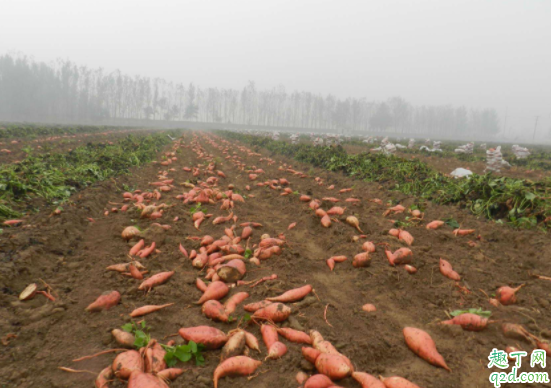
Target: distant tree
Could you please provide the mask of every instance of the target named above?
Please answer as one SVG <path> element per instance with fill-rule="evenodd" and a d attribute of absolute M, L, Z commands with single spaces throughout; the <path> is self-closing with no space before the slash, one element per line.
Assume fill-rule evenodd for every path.
<path fill-rule="evenodd" d="M 374 115 L 369 119 L 370 128 L 382 131 L 387 130 L 392 124 L 393 118 L 390 111 L 389 106 L 385 103 L 380 103 Z"/>

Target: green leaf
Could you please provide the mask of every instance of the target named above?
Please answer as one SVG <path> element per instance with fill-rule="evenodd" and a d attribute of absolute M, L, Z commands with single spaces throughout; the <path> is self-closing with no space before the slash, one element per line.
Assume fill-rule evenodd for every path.
<path fill-rule="evenodd" d="M 144 319 L 141 323 L 142 330 L 143 329 L 147 328 L 146 327 L 146 322 Z"/>
<path fill-rule="evenodd" d="M 253 251 L 250 249 L 246 249 L 245 253 L 244 254 L 245 259 L 249 259 L 253 254 Z"/>
<path fill-rule="evenodd" d="M 198 349 L 197 344 L 193 341 L 189 341 L 189 342 L 188 346 L 189 344 L 192 353 L 197 353 Z"/>
<path fill-rule="evenodd" d="M 166 352 L 168 353 L 165 353 L 164 359 L 168 367 L 172 367 L 177 364 L 177 359 L 174 358 L 174 353 L 170 352 Z"/>
<path fill-rule="evenodd" d="M 482 308 L 474 309 L 476 308 L 470 308 L 472 309 L 462 310 L 457 310 L 450 312 L 450 315 L 454 317 L 460 315 L 467 313 L 475 314 L 483 317 L 488 318 L 491 316 L 492 312 L 490 311 L 483 311 Z"/>
<path fill-rule="evenodd" d="M 133 331 L 133 327 L 132 323 L 128 323 L 124 325 L 121 328 L 126 332 L 131 333 Z"/>
<path fill-rule="evenodd" d="M 530 201 L 533 201 L 536 197 L 537 196 L 533 193 L 529 192 L 525 194 L 525 198 Z"/>
<path fill-rule="evenodd" d="M 244 321 L 250 321 L 251 319 L 251 315 L 247 313 L 245 315 L 244 313 L 243 320 Z"/>
<path fill-rule="evenodd" d="M 460 227 L 459 223 L 454 219 L 452 218 L 450 218 L 445 221 L 445 222 L 447 225 L 454 229 L 456 229 Z"/>
<path fill-rule="evenodd" d="M 202 354 L 197 354 L 195 357 L 197 367 L 198 366 L 200 366 L 204 364 L 205 362 L 204 358 Z"/>
<path fill-rule="evenodd" d="M 177 347 L 175 353 L 174 351 L 174 356 L 180 360 L 180 361 L 185 362 L 189 361 L 191 359 L 192 355 L 191 353 L 187 352 L 180 346 L 178 347 Z"/>

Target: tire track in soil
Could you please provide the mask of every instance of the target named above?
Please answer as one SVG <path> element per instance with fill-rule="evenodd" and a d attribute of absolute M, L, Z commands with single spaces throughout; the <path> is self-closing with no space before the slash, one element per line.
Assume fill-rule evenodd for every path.
<path fill-rule="evenodd" d="M 530 291 L 519 296 L 520 306 L 495 311 L 478 294 L 464 296 L 467 307 L 482 307 L 493 310 L 496 319 L 507 319 L 532 329 L 530 320 L 516 313 L 518 308 L 541 311 L 537 318 L 549 321 L 549 313 L 539 303 L 549 297 L 547 283 L 527 279 L 526 268 L 550 274 L 549 262 L 535 252 L 549 253 L 549 245 L 543 236 L 533 232 L 513 232 L 473 218 L 455 209 L 428 205 L 426 213 L 432 220 L 451 214 L 463 224 L 478 228 L 488 240 L 480 251 L 467 247 L 465 239 L 451 239 L 449 230 L 429 232 L 422 228 L 407 229 L 415 236 L 414 263 L 420 271 L 414 276 L 389 266 L 379 246 L 373 257 L 371 267 L 357 270 L 350 265 L 352 257 L 361 251 L 361 243 L 349 242 L 355 231 L 343 222 L 325 230 L 305 204 L 294 195 L 281 197 L 278 191 L 253 186 L 244 172 L 236 170 L 221 154 L 202 139 L 201 144 L 210 152 L 218 155 L 219 167 L 229 178 L 220 180 L 220 187 L 233 182 L 238 192 L 248 195 L 243 186 L 251 183 L 253 198 L 247 198 L 245 204 L 236 203 L 238 222 L 252 221 L 264 223 L 264 227 L 254 231 L 253 240 L 257 241 L 263 232 L 273 236 L 284 232 L 289 243 L 282 255 L 263 262 L 261 268 L 248 268 L 247 280 L 276 273 L 279 280 L 245 290 L 252 295 L 246 302 L 253 302 L 308 283 L 313 285 L 321 302 L 312 297 L 298 309 L 293 303 L 292 327 L 318 330 L 352 360 L 357 369 L 376 374 L 401 375 L 424 387 L 481 387 L 487 385 L 487 370 L 477 361 L 486 359 L 492 347 L 502 348 L 508 343 L 494 326 L 479 334 L 430 325 L 437 319 L 446 319 L 443 310 L 458 308 L 459 298 L 453 285 L 439 274 L 436 262 L 440 256 L 450 260 L 470 286 L 490 291 L 509 282 L 528 282 Z M 186 326 L 209 325 L 228 331 L 236 325 L 215 323 L 202 316 L 198 307 L 186 308 L 201 295 L 194 285 L 197 272 L 178 251 L 177 246 L 182 241 L 188 250 L 197 248 L 199 243 L 184 240 L 188 236 L 211 234 L 215 238 L 223 234 L 224 224 L 215 226 L 209 221 L 203 223 L 198 233 L 191 224 L 189 208 L 171 198 L 182 189 L 165 194 L 161 202 L 176 203 L 159 222 L 172 224 L 159 248 L 163 252 L 141 262 L 154 273 L 169 270 L 177 271 L 169 282 L 146 295 L 137 291 L 138 282 L 104 270 L 110 264 L 127 261 L 128 245 L 119 237 L 123 227 L 135 224 L 145 228 L 152 222 L 138 219 L 136 213 L 115 213 L 103 218 L 102 212 L 108 201 L 119 202 L 123 196 L 116 190 L 123 182 L 144 190 L 148 182 L 155 181 L 158 167 L 151 165 L 140 168 L 132 176 L 116 178 L 116 184 L 106 182 L 83 191 L 77 209 L 70 209 L 58 219 L 42 219 L 41 228 L 30 231 L 14 231 L 13 245 L 20 248 L 16 260 L 1 268 L 13 276 L 6 281 L 11 289 L 18 290 L 41 275 L 61 294 L 59 300 L 45 317 L 30 322 L 25 311 L 35 311 L 49 305 L 37 298 L 24 304 L 14 301 L 14 295 L 1 294 L 0 328 L 2 332 L 17 329 L 20 337 L 0 350 L 0 374 L 0 381 L 16 381 L 18 386 L 70 387 L 91 385 L 92 376 L 68 374 L 55 369 L 60 365 L 99 371 L 115 357 L 107 355 L 77 364 L 71 364 L 71 359 L 115 346 L 108 331 L 128 322 L 128 313 L 134 308 L 146 304 L 177 303 L 171 307 L 146 317 L 154 337 L 159 339 Z M 384 233 L 392 226 L 381 215 L 384 208 L 366 201 L 371 198 L 400 199 L 407 207 L 413 200 L 399 194 L 380 191 L 376 184 L 366 184 L 271 155 L 278 162 L 270 166 L 257 157 L 240 154 L 247 166 L 254 165 L 265 170 L 259 181 L 284 177 L 291 181 L 291 187 L 301 193 L 312 193 L 316 199 L 328 195 L 344 198 L 353 195 L 362 199 L 361 205 L 347 208 L 356 213 L 369 240 L 389 243 L 394 250 L 402 245 Z M 282 359 L 267 361 L 261 368 L 262 373 L 249 382 L 242 378 L 224 378 L 220 387 L 296 387 L 294 376 L 301 366 L 300 346 L 286 342 L 290 350 Z M 422 328 L 432 335 L 440 351 L 452 369 L 452 373 L 431 366 L 410 352 L 405 345 L 401 332 L 406 324 Z M 206 367 L 192 369 L 172 383 L 171 387 L 209 387 L 219 352 L 206 352 Z M 299 170 L 313 172 L 337 188 L 354 187 L 354 192 L 340 196 L 314 184 L 312 178 L 299 179 L 277 169 L 284 161 Z M 107 312 L 85 315 L 84 308 L 102 292 L 115 288 L 122 293 L 122 303 Z M 182 166 L 196 166 L 198 158 L 187 148 L 183 148 L 169 177 L 180 183 L 192 175 L 181 170 Z M 326 258 L 337 254 L 345 254 L 350 258 L 330 272 L 325 263 Z M 369 314 L 360 311 L 363 303 L 374 303 L 379 311 Z M 331 304 L 327 317 L 333 328 L 326 325 L 322 312 L 327 303 Z M 206 206 L 214 217 L 225 214 L 216 206 Z M 338 383 L 346 388 L 358 386 L 350 378 Z M 503 266 L 512 265 L 510 270 L 494 271 L 497 264 Z M 92 224 L 82 220 L 92 215 L 98 221 Z M 286 231 L 290 222 L 299 222 L 295 229 Z M 28 245 L 31 238 L 42 241 L 39 245 Z M 520 267 L 515 265 L 520 257 L 528 257 Z M 124 387 L 122 383 L 114 382 L 111 387 Z M 259 329 L 250 329 L 260 339 Z M 177 223 L 170 222 L 176 216 L 181 217 Z M 495 256 L 496 248 L 505 253 Z M 264 150 L 254 150 L 267 157 Z"/>

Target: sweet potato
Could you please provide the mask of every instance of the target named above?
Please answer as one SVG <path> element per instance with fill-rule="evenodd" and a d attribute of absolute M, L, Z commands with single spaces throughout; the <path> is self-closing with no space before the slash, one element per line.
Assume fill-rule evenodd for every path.
<path fill-rule="evenodd" d="M 514 304 L 517 302 L 516 293 L 517 292 L 525 285 L 523 284 L 515 288 L 513 288 L 506 286 L 500 287 L 496 292 L 496 298 L 501 304 L 506 305 Z"/>
<path fill-rule="evenodd" d="M 331 218 L 330 219 L 329 215 L 325 214 L 326 215 L 322 216 L 321 221 L 320 221 L 323 227 L 328 228 L 332 225 Z"/>
<path fill-rule="evenodd" d="M 354 256 L 354 258 L 352 264 L 355 268 L 367 267 L 371 264 L 371 259 L 368 252 L 363 252 Z"/>
<path fill-rule="evenodd" d="M 368 312 L 372 312 L 376 311 L 376 307 L 372 304 L 366 304 L 362 306 L 362 310 Z"/>
<path fill-rule="evenodd" d="M 156 244 L 155 242 L 151 242 L 153 243 L 148 247 L 147 247 L 140 251 L 137 255 L 141 258 L 145 258 L 155 251 Z"/>
<path fill-rule="evenodd" d="M 295 343 L 312 344 L 312 340 L 310 336 L 306 333 L 301 331 L 290 328 L 278 328 L 277 333 L 281 335 L 286 339 L 290 341 Z"/>
<path fill-rule="evenodd" d="M 367 373 L 361 372 L 353 372 L 352 374 L 352 378 L 362 385 L 362 388 L 385 388 L 385 384 L 375 377 Z"/>
<path fill-rule="evenodd" d="M 403 264 L 410 264 L 412 259 L 413 252 L 408 248 L 400 248 L 393 253 L 386 249 L 385 252 L 386 256 L 391 266 Z"/>
<path fill-rule="evenodd" d="M 243 230 L 241 236 L 242 239 L 245 240 L 252 235 L 253 231 L 253 230 L 250 226 L 246 226 Z"/>
<path fill-rule="evenodd" d="M 240 330 L 234 333 L 228 340 L 224 346 L 221 353 L 220 361 L 224 361 L 224 360 L 235 356 L 242 355 L 246 345 L 246 336 L 245 332 Z"/>
<path fill-rule="evenodd" d="M 551 356 L 551 346 L 550 342 L 543 340 L 538 340 L 540 339 L 536 340 L 536 347 L 545 351 L 547 356 Z"/>
<path fill-rule="evenodd" d="M 326 260 L 326 262 L 328 266 L 330 269 L 330 271 L 333 271 L 335 264 L 335 262 L 333 258 L 330 258 Z"/>
<path fill-rule="evenodd" d="M 207 285 L 199 278 L 197 278 L 196 281 L 196 286 L 200 291 L 205 292 L 207 288 Z"/>
<path fill-rule="evenodd" d="M 131 317 L 137 317 L 149 314 L 159 310 L 173 305 L 175 303 L 167 303 L 169 304 L 159 305 L 149 305 L 143 306 L 132 311 L 130 314 Z"/>
<path fill-rule="evenodd" d="M 112 368 L 116 376 L 123 379 L 128 379 L 133 371 L 138 371 L 142 372 L 144 368 L 144 364 L 143 360 L 141 356 L 136 350 L 130 350 L 119 354 L 114 360 L 112 364 Z"/>
<path fill-rule="evenodd" d="M 258 259 L 263 260 L 264 260 L 268 259 L 274 255 L 280 255 L 282 251 L 280 246 L 273 246 L 272 247 L 264 249 L 259 250 L 257 254 L 255 255 Z"/>
<path fill-rule="evenodd" d="M 362 246 L 362 250 L 363 250 L 368 253 L 372 253 L 376 251 L 376 248 L 374 243 L 370 241 L 365 241 Z"/>
<path fill-rule="evenodd" d="M 133 348 L 134 346 L 135 338 L 133 334 L 124 331 L 119 329 L 113 329 L 111 332 L 115 340 L 118 344 L 127 348 Z"/>
<path fill-rule="evenodd" d="M 120 302 L 121 296 L 118 291 L 106 291 L 94 301 L 94 302 L 87 306 L 85 310 L 91 312 L 99 312 L 103 310 L 108 310 L 112 307 L 116 305 Z"/>
<path fill-rule="evenodd" d="M 456 236 L 464 236 L 469 235 L 475 232 L 475 230 L 473 229 L 466 230 L 464 229 L 458 229 L 460 228 L 453 230 L 453 234 Z"/>
<path fill-rule="evenodd" d="M 268 349 L 268 354 L 266 358 L 264 359 L 277 359 L 282 357 L 287 353 L 287 349 L 286 345 L 279 341 L 277 341 L 271 345 Z"/>
<path fill-rule="evenodd" d="M 218 329 L 208 326 L 196 326 L 198 327 L 181 328 L 179 331 L 180 336 L 187 341 L 192 341 L 203 344 L 206 349 L 217 349 L 223 346 L 227 341 L 228 337 L 225 333 Z"/>
<path fill-rule="evenodd" d="M 305 373 L 301 371 L 300 371 L 296 374 L 295 378 L 298 384 L 302 385 L 308 378 L 309 376 Z"/>
<path fill-rule="evenodd" d="M 316 359 L 318 358 L 321 353 L 320 351 L 314 348 L 310 347 L 302 347 L 301 351 L 304 358 L 308 361 L 313 364 L 315 364 Z"/>
<path fill-rule="evenodd" d="M 252 319 L 268 320 L 276 323 L 285 321 L 291 313 L 291 308 L 281 303 L 274 303 L 255 311 L 253 315 L 252 314 Z"/>
<path fill-rule="evenodd" d="M 388 231 L 388 233 L 389 235 L 394 237 L 398 237 L 400 233 L 400 230 L 398 229 L 393 228 Z"/>
<path fill-rule="evenodd" d="M 439 267 L 441 274 L 450 279 L 455 281 L 459 281 L 461 278 L 459 274 L 455 271 L 453 269 L 450 263 L 444 259 L 440 258 Z"/>
<path fill-rule="evenodd" d="M 430 335 L 423 330 L 411 327 L 407 327 L 403 329 L 403 333 L 406 343 L 411 350 L 420 357 L 431 364 L 445 369 L 451 372 L 451 370 L 447 365 L 444 359 L 437 350 L 435 344 Z"/>
<path fill-rule="evenodd" d="M 163 284 L 171 278 L 175 272 L 174 271 L 170 271 L 168 272 L 162 272 L 152 276 L 141 283 L 139 287 L 137 288 L 140 290 L 144 290 L 148 291 L 155 287 L 156 286 Z"/>
<path fill-rule="evenodd" d="M 343 215 L 345 210 L 346 210 L 346 207 L 344 208 L 336 206 L 328 210 L 327 213 L 329 215 Z"/>
<path fill-rule="evenodd" d="M 354 216 L 349 216 L 346 218 L 346 222 L 350 225 L 357 229 L 359 232 L 363 234 L 363 231 L 360 229 L 359 224 L 359 220 Z"/>
<path fill-rule="evenodd" d="M 469 313 L 466 313 L 456 316 L 452 319 L 445 321 L 440 322 L 441 324 L 452 325 L 460 325 L 464 330 L 471 331 L 480 331 L 487 327 L 488 319 L 480 316 L 476 314 Z"/>
<path fill-rule="evenodd" d="M 128 270 L 132 278 L 139 280 L 143 280 L 143 274 L 138 270 L 134 264 L 130 263 L 128 266 Z"/>
<path fill-rule="evenodd" d="M 224 307 L 227 314 L 230 315 L 235 311 L 235 308 L 247 298 L 250 296 L 247 292 L 238 292 L 230 297 L 224 304 Z"/>
<path fill-rule="evenodd" d="M 207 288 L 202 296 L 195 304 L 202 304 L 209 300 L 217 300 L 221 299 L 226 296 L 229 291 L 229 287 L 225 283 L 221 281 L 212 281 L 207 287 Z"/>
<path fill-rule="evenodd" d="M 228 376 L 237 376 L 235 375 L 244 376 L 249 375 L 255 372 L 257 368 L 261 365 L 261 362 L 245 356 L 237 356 L 226 359 L 216 367 L 213 378 L 214 384 L 214 388 L 218 388 L 218 380 L 223 377 Z"/>
<path fill-rule="evenodd" d="M 134 371 L 131 375 L 128 382 L 128 388 L 168 388 L 168 386 L 163 380 L 156 376 L 152 374 L 139 371 Z"/>
<path fill-rule="evenodd" d="M 528 332 L 522 325 L 510 323 L 503 323 L 501 327 L 505 337 L 518 340 L 523 340 L 531 343 L 533 335 Z"/>
<path fill-rule="evenodd" d="M 129 240 L 136 236 L 139 236 L 141 232 L 140 231 L 140 230 L 133 226 L 129 226 L 124 229 L 121 235 L 124 240 Z"/>
<path fill-rule="evenodd" d="M 408 232 L 404 230 L 400 230 L 399 233 L 398 238 L 399 240 L 404 242 L 409 246 L 411 246 L 413 244 L 414 240 L 413 236 Z"/>
<path fill-rule="evenodd" d="M 137 255 L 138 252 L 144 247 L 145 243 L 144 239 L 142 239 L 132 247 L 129 252 L 129 255 L 134 256 L 132 255 Z"/>
<path fill-rule="evenodd" d="M 272 302 L 265 300 L 262 301 L 251 303 L 248 304 L 243 307 L 245 311 L 252 312 L 254 312 L 258 310 L 268 306 L 268 305 L 272 304 Z"/>
<path fill-rule="evenodd" d="M 381 377 L 381 380 L 386 388 L 420 388 L 419 386 L 401 377 L 396 376 L 392 376 L 387 378 Z"/>
<path fill-rule="evenodd" d="M 229 318 L 228 314 L 225 309 L 223 305 L 217 300 L 207 300 L 202 306 L 201 310 L 204 315 L 209 318 L 215 321 L 228 322 Z"/>
<path fill-rule="evenodd" d="M 328 388 L 334 385 L 330 378 L 322 374 L 318 374 L 311 376 L 304 384 L 304 388 Z"/>
<path fill-rule="evenodd" d="M 307 285 L 305 286 L 290 290 L 277 297 L 266 298 L 266 300 L 273 302 L 278 302 L 289 303 L 298 301 L 302 299 L 312 291 L 312 285 Z"/>
<path fill-rule="evenodd" d="M 167 367 L 166 363 L 164 359 L 166 352 L 159 344 L 156 340 L 151 340 L 147 346 L 144 356 L 144 371 L 148 373 L 157 373 L 163 370 Z"/>
<path fill-rule="evenodd" d="M 278 336 L 277 329 L 273 326 L 265 324 L 261 325 L 261 332 L 263 340 L 265 344 L 268 349 L 276 342 L 278 341 Z"/>
<path fill-rule="evenodd" d="M 208 262 L 209 255 L 205 252 L 201 252 L 193 259 L 192 264 L 193 268 L 202 269 Z"/>
<path fill-rule="evenodd" d="M 317 370 L 321 373 L 327 376 L 333 380 L 339 380 L 348 376 L 350 376 L 353 371 L 350 367 L 349 364 L 342 355 L 336 354 L 325 353 L 321 353 L 317 358 L 315 364 Z"/>
<path fill-rule="evenodd" d="M 113 381 L 114 374 L 111 365 L 109 365 L 109 366 L 103 369 L 98 375 L 95 380 L 95 388 L 108 388 L 109 383 L 112 379 Z"/>
<path fill-rule="evenodd" d="M 439 228 L 445 224 L 445 221 L 435 220 L 426 225 L 426 229 L 429 230 L 434 230 Z"/>
<path fill-rule="evenodd" d="M 230 283 L 234 283 L 243 278 L 246 272 L 246 266 L 243 260 L 235 259 L 230 261 L 226 264 L 221 266 L 217 269 L 217 273 L 220 278 L 225 282 Z"/>
<path fill-rule="evenodd" d="M 157 373 L 157 377 L 165 381 L 169 380 L 171 381 L 175 380 L 178 376 L 182 375 L 185 371 L 185 370 L 178 368 L 167 368 Z"/>
<path fill-rule="evenodd" d="M 406 271 L 410 274 L 415 274 L 417 271 L 418 270 L 414 267 L 410 265 L 406 264 L 404 267 Z"/>

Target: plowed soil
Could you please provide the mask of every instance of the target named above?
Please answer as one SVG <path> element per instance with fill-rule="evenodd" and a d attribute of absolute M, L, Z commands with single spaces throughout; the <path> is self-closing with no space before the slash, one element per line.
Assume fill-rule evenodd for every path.
<path fill-rule="evenodd" d="M 243 290 L 251 294 L 243 304 L 257 301 L 309 283 L 316 291 L 301 302 L 288 304 L 294 312 L 283 325 L 306 331 L 316 329 L 352 361 L 356 370 L 384 376 L 401 375 L 423 388 L 462 387 L 489 387 L 488 356 L 492 349 L 515 345 L 529 352 L 535 347 L 530 342 L 506 338 L 501 331 L 501 322 L 519 323 L 539 338 L 551 338 L 551 281 L 535 278 L 533 274 L 551 276 L 551 246 L 549 236 L 536 231 L 518 231 L 476 218 L 454 207 L 420 204 L 402 194 L 386 191 L 376 184 L 357 181 L 342 175 L 323 171 L 256 149 L 247 152 L 236 144 L 206 133 L 186 134 L 170 168 L 152 164 L 127 175 L 91 186 L 72 197 L 75 204 L 58 216 L 39 214 L 25 223 L 31 227 L 5 228 L 0 238 L 0 336 L 18 335 L 0 346 L 0 387 L 92 387 L 95 376 L 87 373 L 69 373 L 57 369 L 61 366 L 97 372 L 113 362 L 113 353 L 76 363 L 70 360 L 117 347 L 109 332 L 130 321 L 129 314 L 134 308 L 149 304 L 176 303 L 145 317 L 153 337 L 165 344 L 170 338 L 182 343 L 180 336 L 165 338 L 183 327 L 209 325 L 228 332 L 239 324 L 211 322 L 194 303 L 201 296 L 194 279 L 205 276 L 205 271 L 199 272 L 177 249 L 181 242 L 189 251 L 199 248 L 199 242 L 188 237 L 210 235 L 216 239 L 224 235 L 224 229 L 235 224 L 235 233 L 240 236 L 242 222 L 259 222 L 264 226 L 254 230 L 251 243 L 258 244 L 262 234 L 286 236 L 281 255 L 262 261 L 259 267 L 247 262 L 246 281 L 277 273 L 278 279 L 255 286 L 234 286 L 229 295 Z M 212 161 L 226 176 L 215 186 L 225 191 L 230 183 L 245 197 L 245 203 L 235 202 L 236 223 L 212 224 L 212 218 L 229 214 L 220 208 L 220 202 L 204 206 L 214 216 L 195 230 L 189 213 L 193 204 L 184 204 L 174 196 L 190 191 L 179 183 L 207 179 L 204 168 Z M 407 213 L 383 217 L 387 202 L 424 206 L 424 221 L 406 229 L 416 238 L 411 248 L 417 273 L 411 276 L 401 267 L 391 267 L 380 244 L 367 268 L 354 268 L 351 263 L 365 241 L 387 244 L 392 251 L 407 245 L 387 234 L 392 225 L 389 219 L 404 220 Z M 261 343 L 262 354 L 250 353 L 253 358 L 264 361 L 253 377 L 222 378 L 218 387 L 298 387 L 294 377 L 300 369 L 313 374 L 313 367 L 301 358 L 301 346 L 280 338 L 290 350 L 279 360 L 264 360 L 267 348 Z M 155 242 L 160 252 L 140 261 L 152 273 L 175 270 L 173 278 L 147 293 L 137 290 L 141 282 L 104 269 L 111 264 L 128 262 L 129 244 L 121 238 L 121 231 L 128 225 L 137 225 L 144 231 L 146 243 Z M 122 206 L 122 184 L 145 191 L 154 189 L 147 184 L 158 180 L 158 172 L 167 169 L 175 187 L 158 201 L 171 205 L 158 220 L 141 219 L 132 205 L 129 211 L 104 214 L 105 210 Z M 281 178 L 288 178 L 292 191 L 318 198 L 339 197 L 340 203 L 322 202 L 326 211 L 334 205 L 347 206 L 344 216 L 338 216 L 330 228 L 324 228 L 312 210 L 294 194 L 282 196 L 282 188 L 258 187 L 256 183 Z M 452 372 L 432 366 L 408 350 L 401 330 L 408 325 L 428 331 Z M 492 311 L 492 323 L 482 332 L 463 331 L 460 327 L 439 325 L 449 311 L 477 307 Z M 220 351 L 205 351 L 205 366 L 178 364 L 188 370 L 169 386 L 173 387 L 212 387 L 212 374 L 219 361 Z M 519 292 L 517 305 L 494 307 L 487 301 L 499 286 L 527 284 Z M 103 292 L 117 289 L 122 295 L 121 303 L 107 311 L 89 314 L 83 310 Z M 41 279 L 54 288 L 55 303 L 39 295 L 28 301 L 18 301 L 18 295 L 30 282 L 42 285 Z M 476 229 L 475 235 L 455 237 L 447 225 L 438 230 L 425 230 L 428 221 L 453 217 L 466 229 Z M 448 260 L 462 277 L 458 284 L 439 273 L 439 257 Z M 367 237 L 352 243 L 352 237 L 360 233 L 345 223 L 347 215 L 355 215 Z M 349 258 L 330 272 L 325 260 L 334 255 L 345 255 Z M 190 146 L 195 136 L 206 152 L 200 159 Z M 200 166 L 202 175 L 195 178 L 181 168 Z M 259 327 L 250 321 L 245 327 L 261 341 Z M 249 181 L 248 169 L 264 169 L 255 182 Z M 352 378 L 336 382 L 341 387 L 360 387 Z M 361 310 L 364 303 L 374 303 L 378 311 L 367 313 Z M 150 225 L 155 222 L 172 226 L 166 233 Z M 284 170 L 289 167 L 308 175 L 305 179 Z M 360 200 L 357 206 L 343 201 L 351 196 Z M 241 304 L 234 315 L 238 319 L 245 315 Z M 109 387 L 126 387 L 126 383 L 116 380 Z M 247 169 L 239 169 L 232 160 L 241 160 Z M 531 370 L 525 357 L 521 371 Z M 351 192 L 338 194 L 343 188 L 354 188 Z M 383 206 L 368 200 L 381 198 Z M 287 229 L 295 221 L 296 228 Z"/>

